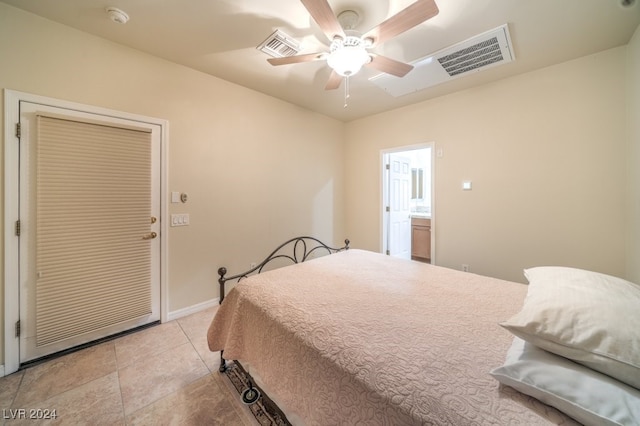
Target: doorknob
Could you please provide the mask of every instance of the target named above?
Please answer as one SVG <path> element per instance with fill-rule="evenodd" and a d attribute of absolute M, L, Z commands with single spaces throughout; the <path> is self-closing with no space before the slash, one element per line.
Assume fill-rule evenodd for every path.
<path fill-rule="evenodd" d="M 157 237 L 157 233 L 156 232 L 152 232 L 142 237 L 145 240 L 153 239 Z"/>

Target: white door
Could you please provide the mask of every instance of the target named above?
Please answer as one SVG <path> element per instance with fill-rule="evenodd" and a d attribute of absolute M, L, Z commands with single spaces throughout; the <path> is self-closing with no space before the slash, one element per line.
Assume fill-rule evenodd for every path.
<path fill-rule="evenodd" d="M 389 157 L 389 216 L 388 249 L 391 256 L 407 259 L 411 259 L 411 223 L 410 219 L 411 213 L 410 201 L 411 191 L 411 175 L 410 158 L 404 157 L 400 155 L 392 153 Z"/>
<path fill-rule="evenodd" d="M 157 125 L 35 103 L 20 101 L 20 181 L 19 185 L 20 235 L 19 245 L 20 317 L 20 363 L 31 360 L 160 319 L 160 212 L 161 128 Z"/>

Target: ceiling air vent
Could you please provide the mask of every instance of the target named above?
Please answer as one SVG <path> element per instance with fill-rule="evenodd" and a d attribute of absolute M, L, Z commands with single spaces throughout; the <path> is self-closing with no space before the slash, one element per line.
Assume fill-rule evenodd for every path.
<path fill-rule="evenodd" d="M 438 58 L 438 61 L 448 74 L 452 76 L 467 72 L 504 60 L 497 37 L 493 37 L 488 40 L 486 40 L 463 49 Z"/>
<path fill-rule="evenodd" d="M 277 30 L 270 35 L 267 39 L 258 46 L 257 49 L 273 57 L 285 57 L 297 55 L 300 50 L 300 44 L 295 40 L 280 30 Z"/>
<path fill-rule="evenodd" d="M 511 62 L 515 59 L 512 48 L 508 28 L 506 24 L 445 49 L 412 62 L 415 68 L 404 77 L 400 78 L 386 74 L 381 74 L 369 79 L 374 83 L 395 97 L 419 91 L 424 89 L 468 74 Z"/>

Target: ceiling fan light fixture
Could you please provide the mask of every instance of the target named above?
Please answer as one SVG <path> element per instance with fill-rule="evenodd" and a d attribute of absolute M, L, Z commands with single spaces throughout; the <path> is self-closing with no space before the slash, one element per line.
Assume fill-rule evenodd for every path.
<path fill-rule="evenodd" d="M 327 64 L 339 75 L 347 77 L 356 74 L 363 66 L 372 60 L 366 49 L 365 44 L 362 39 L 358 37 L 349 36 L 344 39 L 338 38 L 334 39 L 330 47 L 330 53 L 327 59 Z"/>

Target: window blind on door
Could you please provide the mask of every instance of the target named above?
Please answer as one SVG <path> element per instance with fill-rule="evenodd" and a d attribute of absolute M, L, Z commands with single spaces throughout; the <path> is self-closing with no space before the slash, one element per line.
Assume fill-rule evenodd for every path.
<path fill-rule="evenodd" d="M 143 239 L 150 233 L 151 213 L 151 136 L 149 131 L 116 127 L 111 124 L 79 121 L 52 116 L 37 115 L 36 226 L 36 346 L 42 346 L 150 314 L 151 310 L 151 240 Z"/>

